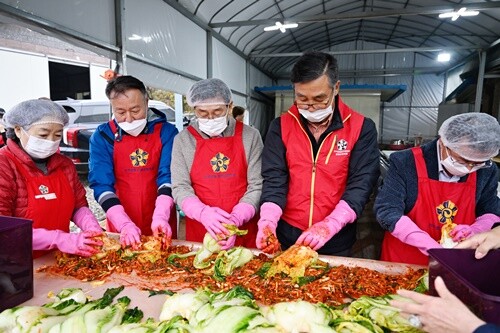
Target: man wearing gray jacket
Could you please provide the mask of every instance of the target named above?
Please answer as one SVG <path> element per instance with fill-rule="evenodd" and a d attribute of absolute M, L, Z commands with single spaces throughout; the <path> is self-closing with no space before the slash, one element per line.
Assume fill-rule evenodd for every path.
<path fill-rule="evenodd" d="M 188 104 L 193 108 L 196 116 L 195 122 L 175 137 L 173 147 L 171 169 L 174 200 L 186 215 L 186 240 L 201 242 L 207 231 L 225 249 L 229 249 L 236 244 L 255 249 L 257 226 L 255 217 L 262 189 L 261 164 L 261 156 L 263 145 L 260 133 L 255 129 L 235 120 L 231 115 L 233 104 L 231 92 L 228 86 L 221 80 L 213 78 L 200 81 L 194 84 L 187 93 Z M 227 228 L 229 224 L 248 231 L 247 235 L 237 238 Z"/>

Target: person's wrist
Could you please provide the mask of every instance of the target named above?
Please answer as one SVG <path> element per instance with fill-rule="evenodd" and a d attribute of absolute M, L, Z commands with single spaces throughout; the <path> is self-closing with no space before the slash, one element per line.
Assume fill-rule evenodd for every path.
<path fill-rule="evenodd" d="M 470 320 L 468 320 L 466 325 L 465 325 L 463 333 L 470 333 L 474 332 L 480 327 L 486 324 L 487 323 L 475 316 L 474 317 L 474 318 Z"/>

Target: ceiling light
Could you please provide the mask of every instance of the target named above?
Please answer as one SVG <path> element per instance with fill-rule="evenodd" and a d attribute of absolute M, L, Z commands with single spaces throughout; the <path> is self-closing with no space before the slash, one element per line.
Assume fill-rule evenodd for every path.
<path fill-rule="evenodd" d="M 442 62 L 447 62 L 451 59 L 451 55 L 449 53 L 443 52 L 438 54 L 437 61 Z"/>
<path fill-rule="evenodd" d="M 133 36 L 128 37 L 128 40 L 141 40 L 142 38 L 142 37 L 136 34 L 131 35 Z"/>
<path fill-rule="evenodd" d="M 135 34 L 131 35 L 133 36 L 128 37 L 128 40 L 135 41 L 139 40 L 143 40 L 146 43 L 148 43 L 152 41 L 152 37 L 148 36 L 143 37 L 139 35 Z"/>
<path fill-rule="evenodd" d="M 475 16 L 479 14 L 479 11 L 471 11 L 473 10 L 467 11 L 465 7 L 461 7 L 458 11 L 454 11 L 440 14 L 439 17 L 440 18 L 451 18 L 453 22 L 454 21 L 456 20 L 461 16 Z"/>
<path fill-rule="evenodd" d="M 280 30 L 283 34 L 286 30 L 287 29 L 299 27 L 297 23 L 289 23 L 283 24 L 280 22 L 276 22 L 274 26 L 269 26 L 264 28 L 264 31 L 269 31 Z"/>

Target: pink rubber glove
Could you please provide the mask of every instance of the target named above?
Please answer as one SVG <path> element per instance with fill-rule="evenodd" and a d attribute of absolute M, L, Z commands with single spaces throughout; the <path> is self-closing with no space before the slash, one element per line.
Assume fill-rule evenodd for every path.
<path fill-rule="evenodd" d="M 471 225 L 457 225 L 450 233 L 450 235 L 455 242 L 460 242 L 476 234 L 487 231 L 491 230 L 494 223 L 500 221 L 500 217 L 494 214 L 487 213 L 476 218 L 474 223 Z"/>
<path fill-rule="evenodd" d="M 94 231 L 97 233 L 102 234 L 102 229 L 92 212 L 88 207 L 82 207 L 77 209 L 73 216 L 73 221 L 81 230 L 86 231 Z"/>
<path fill-rule="evenodd" d="M 159 195 L 156 200 L 155 205 L 155 209 L 153 215 L 151 227 L 154 237 L 162 237 L 162 244 L 167 246 L 172 236 L 172 232 L 171 228 L 169 224 L 170 212 L 174 205 L 173 199 L 167 195 Z"/>
<path fill-rule="evenodd" d="M 129 217 L 126 213 L 122 205 L 115 205 L 108 209 L 106 213 L 106 216 L 117 230 L 119 230 L 120 234 L 120 242 L 123 247 L 130 246 L 134 249 L 137 249 L 141 243 L 140 238 L 141 234 L 140 230 Z"/>
<path fill-rule="evenodd" d="M 218 241 L 219 246 L 220 244 L 221 250 L 227 250 L 232 248 L 233 247 L 234 247 L 236 239 L 236 235 L 233 235 L 225 239 Z"/>
<path fill-rule="evenodd" d="M 33 231 L 33 250 L 48 250 L 56 248 L 62 252 L 86 257 L 91 256 L 99 252 L 99 247 L 103 245 L 102 241 L 93 238 L 101 235 L 93 231 L 86 231 L 79 233 L 67 233 L 60 230 L 49 230 L 41 228 L 35 228 Z"/>
<path fill-rule="evenodd" d="M 232 224 L 239 228 L 240 227 L 251 219 L 252 219 L 255 214 L 255 208 L 251 205 L 247 203 L 241 202 L 234 206 L 229 219 Z M 226 250 L 231 248 L 234 246 L 237 236 L 233 235 L 226 239 L 218 242 L 222 250 Z"/>
<path fill-rule="evenodd" d="M 276 234 L 276 230 L 278 222 L 283 212 L 281 208 L 277 204 L 270 202 L 266 202 L 260 206 L 260 218 L 258 222 L 258 230 L 256 238 L 256 247 L 264 252 L 271 254 L 277 252 L 280 248 L 280 244 L 277 238 Z"/>
<path fill-rule="evenodd" d="M 181 208 L 188 217 L 201 223 L 212 237 L 213 239 L 218 240 L 222 238 L 226 238 L 230 233 L 222 224 L 223 223 L 230 224 L 230 214 L 223 210 L 217 207 L 213 207 L 203 204 L 197 196 L 185 198 L 182 204 L 182 208 Z"/>
<path fill-rule="evenodd" d="M 331 214 L 326 217 L 323 221 L 314 224 L 309 228 L 303 232 L 296 242 L 297 245 L 301 245 L 308 246 L 314 250 L 318 250 L 346 225 L 355 221 L 356 217 L 356 213 L 352 209 L 344 200 L 340 200 Z"/>
<path fill-rule="evenodd" d="M 443 247 L 426 232 L 422 230 L 407 216 L 402 216 L 396 223 L 395 229 L 391 234 L 403 242 L 407 244 L 418 248 L 423 254 L 428 255 L 427 250 L 434 248 L 441 248 Z"/>
<path fill-rule="evenodd" d="M 254 217 L 256 211 L 253 205 L 247 203 L 241 202 L 239 203 L 233 207 L 231 214 L 230 219 L 233 223 L 235 226 L 240 227 Z"/>

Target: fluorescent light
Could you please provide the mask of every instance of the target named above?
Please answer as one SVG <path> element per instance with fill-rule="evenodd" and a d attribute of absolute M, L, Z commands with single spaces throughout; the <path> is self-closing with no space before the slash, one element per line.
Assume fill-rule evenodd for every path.
<path fill-rule="evenodd" d="M 449 53 L 443 52 L 438 54 L 437 61 L 442 62 L 447 62 L 451 59 L 451 55 Z"/>
<path fill-rule="evenodd" d="M 458 10 L 459 11 L 453 12 L 455 11 L 439 14 L 439 18 L 451 18 L 453 22 L 454 21 L 456 20 L 461 16 L 475 16 L 479 14 L 479 11 L 468 11 L 467 12 L 466 7 L 463 7 Z"/>
<path fill-rule="evenodd" d="M 152 37 L 151 36 L 147 36 L 143 37 L 139 35 L 135 34 L 131 35 L 133 36 L 128 37 L 128 40 L 135 41 L 141 40 L 145 42 L 146 43 L 148 43 L 152 41 Z"/>
<path fill-rule="evenodd" d="M 136 34 L 131 35 L 133 36 L 128 37 L 128 40 L 141 40 L 142 38 L 142 37 Z"/>
<path fill-rule="evenodd" d="M 269 31 L 280 30 L 283 34 L 286 30 L 287 29 L 299 27 L 297 23 L 289 23 L 283 24 L 280 22 L 276 22 L 274 26 L 269 26 L 264 28 L 264 31 Z"/>

